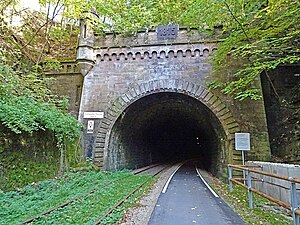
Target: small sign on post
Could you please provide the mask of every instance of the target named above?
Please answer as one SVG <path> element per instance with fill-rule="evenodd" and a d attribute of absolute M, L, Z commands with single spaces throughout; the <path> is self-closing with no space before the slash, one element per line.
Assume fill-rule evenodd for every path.
<path fill-rule="evenodd" d="M 250 143 L 250 133 L 235 133 L 235 149 L 237 150 L 241 150 L 242 152 L 242 164 L 245 165 L 245 158 L 244 151 L 250 151 L 251 148 Z M 245 179 L 246 175 L 244 169 L 243 172 L 244 184 L 246 184 L 246 180 Z"/>
<path fill-rule="evenodd" d="M 88 120 L 87 127 L 87 133 L 93 133 L 94 131 L 94 120 Z"/>
<path fill-rule="evenodd" d="M 235 133 L 235 149 L 238 150 L 246 151 L 250 151 L 250 133 Z"/>
<path fill-rule="evenodd" d="M 250 145 L 250 133 L 235 133 L 235 149 L 237 150 L 241 150 L 242 152 L 242 158 L 243 166 L 245 163 L 244 151 L 250 151 L 251 146 Z"/>

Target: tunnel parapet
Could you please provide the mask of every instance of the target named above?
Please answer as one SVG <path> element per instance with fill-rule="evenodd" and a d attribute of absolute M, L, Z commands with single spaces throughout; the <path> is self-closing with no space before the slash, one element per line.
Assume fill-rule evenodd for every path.
<path fill-rule="evenodd" d="M 104 37 L 101 35 L 95 35 L 95 42 L 94 46 L 98 49 L 103 48 L 120 48 L 124 47 L 126 48 L 130 48 L 138 46 L 167 46 L 184 44 L 191 44 L 191 45 L 199 43 L 204 43 L 208 44 L 211 43 L 213 44 L 218 42 L 220 40 L 210 38 L 209 39 L 207 35 L 199 33 L 196 29 L 189 29 L 191 30 L 183 29 L 179 29 L 177 37 L 173 39 L 160 40 L 157 36 L 157 30 L 150 30 L 147 32 L 138 32 L 134 35 L 131 36 L 117 35 L 114 33 L 106 33 Z"/>

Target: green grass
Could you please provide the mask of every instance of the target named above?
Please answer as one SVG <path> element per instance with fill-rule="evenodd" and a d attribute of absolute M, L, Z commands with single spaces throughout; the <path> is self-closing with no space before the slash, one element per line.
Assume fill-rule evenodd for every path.
<path fill-rule="evenodd" d="M 122 220 L 127 209 L 133 207 L 138 206 L 138 200 L 148 192 L 156 180 L 155 178 L 152 178 L 148 180 L 148 181 L 145 185 L 131 196 L 126 201 L 110 214 L 105 218 L 103 220 L 100 224 L 101 225 L 114 224 L 118 224 L 118 222 Z"/>
<path fill-rule="evenodd" d="M 149 176 L 133 176 L 127 171 L 122 171 L 113 173 L 95 172 L 85 172 L 71 173 L 61 178 L 50 181 L 44 181 L 33 187 L 29 185 L 19 192 L 9 192 L 0 194 L 0 224 L 10 225 L 11 224 L 18 224 L 23 221 L 39 214 L 47 210 L 73 198 L 86 193 L 94 189 L 97 189 L 93 194 L 83 198 L 63 208 L 53 212 L 47 216 L 33 222 L 32 224 L 90 224 L 97 220 L 103 213 L 131 191 L 135 187 L 147 179 Z M 118 182 L 108 185 L 108 183 L 119 178 L 125 178 Z"/>
<path fill-rule="evenodd" d="M 253 225 L 263 224 L 264 225 L 288 225 L 292 224 L 292 220 L 286 216 L 271 209 L 277 204 L 271 202 L 268 200 L 254 193 L 253 194 L 253 199 L 254 205 L 253 203 L 254 208 L 252 209 L 249 208 L 248 198 L 248 194 L 247 189 L 237 185 L 233 185 L 233 192 L 229 192 L 229 185 L 225 184 L 220 181 L 213 183 L 213 187 L 218 193 L 243 219 L 246 223 Z"/>
<path fill-rule="evenodd" d="M 55 224 L 59 225 L 68 224 L 92 224 L 104 214 L 109 209 L 141 183 L 149 179 L 146 186 L 131 197 L 104 219 L 101 224 L 115 224 L 122 219 L 127 208 L 132 207 L 137 205 L 137 199 L 141 197 L 148 188 L 154 183 L 155 179 L 151 179 L 147 176 L 135 176 L 126 171 L 113 172 L 115 173 L 95 172 L 80 172 L 67 174 L 63 177 L 49 181 L 44 181 L 32 186 L 27 186 L 19 191 L 0 193 L 0 224 L 11 225 L 19 224 L 24 221 L 76 197 L 83 195 L 94 189 L 96 191 L 92 194 L 84 197 L 61 209 L 55 211 L 31 223 L 32 224 Z M 231 194 L 227 185 L 217 180 L 213 185 L 214 189 L 219 193 L 248 224 L 257 225 L 257 224 L 272 225 L 286 225 L 291 224 L 291 219 L 271 209 L 274 204 L 254 193 L 254 209 L 249 209 L 248 202 L 247 190 L 239 186 L 235 185 Z"/>

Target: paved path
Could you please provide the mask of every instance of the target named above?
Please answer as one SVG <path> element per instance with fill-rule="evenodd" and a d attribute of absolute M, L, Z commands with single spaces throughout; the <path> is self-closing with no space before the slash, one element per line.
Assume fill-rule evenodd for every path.
<path fill-rule="evenodd" d="M 207 188 L 198 176 L 193 163 L 187 163 L 182 166 L 174 176 L 166 192 L 161 194 L 158 200 L 155 208 L 149 221 L 148 225 L 222 225 L 226 225 L 230 224 L 235 225 L 243 225 L 245 224 L 222 199 L 215 197 Z"/>

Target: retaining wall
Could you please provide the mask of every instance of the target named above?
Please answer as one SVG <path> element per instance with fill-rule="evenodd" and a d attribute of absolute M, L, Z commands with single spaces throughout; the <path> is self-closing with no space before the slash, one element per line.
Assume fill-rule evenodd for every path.
<path fill-rule="evenodd" d="M 290 181 L 281 180 L 276 178 L 270 177 L 264 175 L 256 174 L 251 173 L 254 178 L 263 179 L 263 182 L 253 182 L 252 184 L 254 188 L 266 194 L 282 201 L 286 203 L 290 204 Z M 245 164 L 252 166 L 261 166 L 259 170 L 270 173 L 289 177 L 300 178 L 300 165 L 288 164 L 277 163 L 263 162 L 254 161 L 252 162 L 248 162 Z M 297 189 L 298 204 L 300 205 L 300 184 L 296 185 Z"/>

